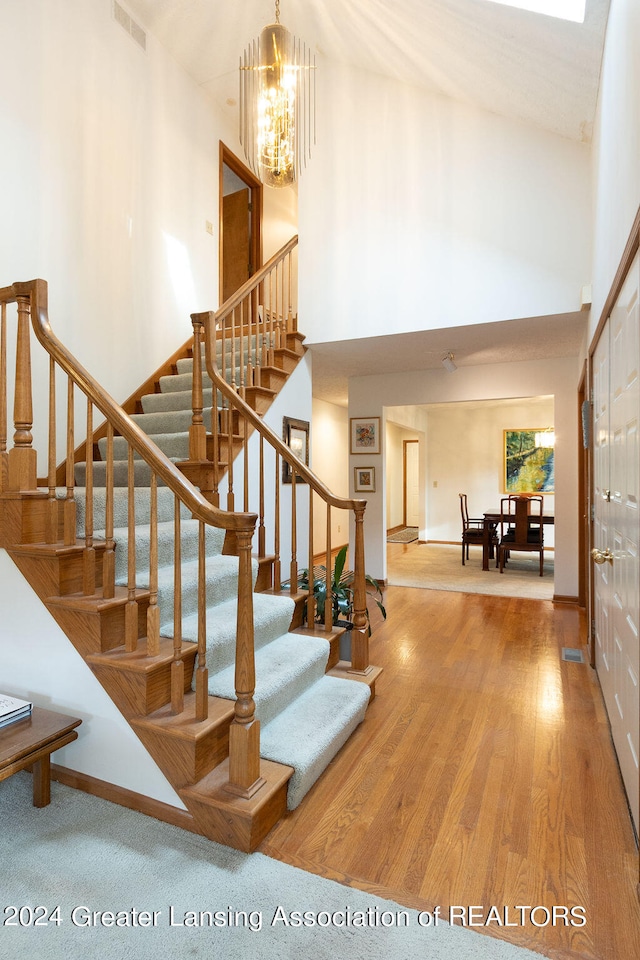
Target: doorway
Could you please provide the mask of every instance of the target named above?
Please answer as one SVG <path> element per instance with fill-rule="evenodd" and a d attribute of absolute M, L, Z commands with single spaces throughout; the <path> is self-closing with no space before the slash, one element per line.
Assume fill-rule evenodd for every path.
<path fill-rule="evenodd" d="M 403 518 L 404 526 L 419 527 L 420 518 L 419 475 L 419 440 L 403 440 Z"/>
<path fill-rule="evenodd" d="M 262 185 L 255 175 L 220 141 L 219 166 L 220 221 L 219 226 L 219 295 L 221 304 L 230 298 L 262 265 Z"/>

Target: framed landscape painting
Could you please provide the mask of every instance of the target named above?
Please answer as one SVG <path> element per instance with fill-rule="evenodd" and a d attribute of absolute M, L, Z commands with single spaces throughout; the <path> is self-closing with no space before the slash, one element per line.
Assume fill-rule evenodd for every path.
<path fill-rule="evenodd" d="M 309 422 L 287 417 L 283 417 L 283 439 L 287 445 L 303 464 L 309 466 Z M 287 461 L 282 459 L 283 483 L 292 483 L 292 472 L 291 467 Z M 296 483 L 302 483 L 307 482 L 296 473 Z"/>
<path fill-rule="evenodd" d="M 524 430 L 520 429 L 504 430 L 504 491 L 508 494 L 542 494 L 554 492 L 554 433 L 552 427 Z"/>

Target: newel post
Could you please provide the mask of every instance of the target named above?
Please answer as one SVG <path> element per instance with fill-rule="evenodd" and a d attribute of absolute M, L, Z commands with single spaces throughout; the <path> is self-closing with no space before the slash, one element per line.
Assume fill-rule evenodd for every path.
<path fill-rule="evenodd" d="M 369 626 L 367 617 L 364 542 L 364 514 L 365 506 L 355 508 L 355 548 L 354 571 L 354 604 L 353 627 L 351 634 L 351 668 L 349 672 L 361 674 L 367 674 L 372 669 L 369 662 Z"/>
<path fill-rule="evenodd" d="M 238 530 L 236 536 L 239 565 L 238 609 L 236 645 L 235 678 L 236 697 L 234 718 L 229 728 L 229 781 L 225 789 L 248 800 L 266 783 L 260 775 L 260 724 L 255 715 L 255 703 L 253 699 L 255 688 L 255 667 L 253 605 L 253 583 L 251 559 L 252 530 Z"/>
<path fill-rule="evenodd" d="M 32 435 L 31 430 L 33 423 L 30 339 L 30 298 L 26 296 L 17 296 L 18 317 L 17 328 L 16 367 L 14 409 L 14 421 L 15 431 L 13 439 L 14 445 L 8 455 L 9 490 L 37 490 L 37 454 L 32 445 Z"/>

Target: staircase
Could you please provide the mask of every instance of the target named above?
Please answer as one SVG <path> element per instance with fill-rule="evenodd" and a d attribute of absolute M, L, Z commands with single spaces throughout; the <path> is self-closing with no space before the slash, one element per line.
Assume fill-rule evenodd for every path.
<path fill-rule="evenodd" d="M 171 374 L 159 377 L 156 391 L 141 396 L 139 412 L 129 416 L 111 400 L 52 335 L 46 312 L 46 286 L 41 280 L 2 289 L 2 404 L 0 408 L 0 541 L 82 655 L 185 804 L 201 834 L 246 851 L 253 850 L 287 809 L 295 808 L 364 716 L 379 670 L 369 665 L 362 526 L 365 502 L 336 499 L 262 422 L 261 414 L 302 353 L 302 339 L 286 320 L 291 307 L 269 295 L 268 286 L 282 289 L 288 247 L 216 314 L 194 315 L 194 340 Z M 330 621 L 315 623 L 314 597 L 298 590 L 297 534 L 303 481 L 312 531 L 314 500 L 324 500 L 329 530 L 331 507 L 353 509 L 356 522 L 356 592 L 351 662 L 337 662 L 340 631 Z M 35 451 L 31 447 L 29 324 L 51 358 L 50 404 L 55 411 L 56 366 L 68 379 L 67 454 L 62 488 L 55 462 L 55 418 L 50 414 L 49 474 L 46 486 L 37 484 Z M 16 392 L 14 446 L 6 451 L 6 372 L 7 306 L 17 305 Z M 279 478 L 282 459 L 292 467 L 291 514 L 284 528 L 281 518 L 284 493 L 276 482 L 274 506 L 266 506 L 265 470 Z M 87 441 L 74 452 L 73 388 L 87 395 Z M 281 580 L 280 540 L 292 547 L 288 589 Z M 243 512 L 235 511 L 234 472 L 242 477 Z M 257 510 L 252 513 L 250 476 L 260 476 Z M 258 437 L 258 465 L 250 465 L 250 436 Z M 105 427 L 93 431 L 94 408 L 106 416 Z"/>

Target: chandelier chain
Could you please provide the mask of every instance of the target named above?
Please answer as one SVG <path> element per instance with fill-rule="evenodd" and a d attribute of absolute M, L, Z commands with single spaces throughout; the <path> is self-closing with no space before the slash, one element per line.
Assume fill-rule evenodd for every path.
<path fill-rule="evenodd" d="M 280 0 L 275 0 L 275 9 L 276 23 L 280 23 Z"/>

